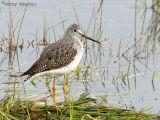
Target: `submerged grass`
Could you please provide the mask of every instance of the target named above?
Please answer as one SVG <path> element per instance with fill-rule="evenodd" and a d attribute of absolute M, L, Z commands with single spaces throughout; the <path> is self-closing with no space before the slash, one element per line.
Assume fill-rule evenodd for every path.
<path fill-rule="evenodd" d="M 142 112 L 144 111 L 136 112 L 132 110 L 131 110 L 116 108 L 107 107 L 102 105 L 98 105 L 96 104 L 96 100 L 88 97 L 86 95 L 82 95 L 78 100 L 74 101 L 70 101 L 59 103 L 56 104 L 58 105 L 48 105 L 47 102 L 43 102 L 46 104 L 42 105 L 39 105 L 33 101 L 26 101 L 16 100 L 14 103 L 13 97 L 15 96 L 8 97 L 2 101 L 1 100 L 0 107 L 0 119 L 3 120 L 5 119 L 10 120 L 10 119 L 17 120 L 21 119 L 36 120 L 58 120 L 81 120 L 107 120 L 105 119 L 114 120 L 146 120 L 151 119 L 157 115 L 146 114 Z"/>

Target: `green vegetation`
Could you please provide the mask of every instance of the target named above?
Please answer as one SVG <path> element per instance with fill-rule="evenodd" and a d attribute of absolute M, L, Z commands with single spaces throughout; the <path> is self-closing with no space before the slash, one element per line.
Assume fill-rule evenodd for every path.
<path fill-rule="evenodd" d="M 45 119 L 52 120 L 81 120 L 79 119 L 86 120 L 136 120 L 156 120 L 156 115 L 150 114 L 146 114 L 146 111 L 143 110 L 138 112 L 134 110 L 125 109 L 108 107 L 102 104 L 97 104 L 95 99 L 89 98 L 86 94 L 82 94 L 78 100 L 74 101 L 71 100 L 54 105 L 48 104 L 44 97 L 44 105 L 39 104 L 40 101 L 33 101 L 16 99 L 16 84 L 20 82 L 15 79 L 14 83 L 12 80 L 17 76 L 11 75 L 9 77 L 9 81 L 3 82 L 1 84 L 13 85 L 13 90 L 5 90 L 6 94 L 4 98 L 0 102 L 0 120 L 47 120 Z M 158 44 L 156 43 L 160 41 L 159 27 L 160 17 L 160 0 L 152 0 L 153 4 L 152 9 L 153 10 L 147 30 L 142 30 L 143 35 L 147 35 L 147 39 L 144 39 L 150 44 L 142 44 L 143 39 L 138 39 L 136 27 L 137 25 L 136 18 L 138 13 L 139 13 L 137 9 L 135 9 L 135 33 L 134 37 L 135 43 L 131 46 L 127 48 L 125 52 L 121 52 L 121 41 L 119 44 L 119 51 L 117 54 L 119 61 L 119 74 L 114 76 L 113 77 L 113 82 L 116 87 L 117 81 L 121 80 L 130 90 L 129 78 L 133 70 L 135 77 L 137 73 L 142 73 L 135 64 L 137 62 L 145 66 L 146 69 L 149 69 L 148 64 L 148 57 L 151 53 L 148 46 L 152 45 L 153 52 Z M 43 38 L 37 38 L 37 33 L 34 35 L 36 39 L 28 43 L 24 42 L 20 35 L 21 35 L 21 31 L 26 14 L 26 7 L 20 19 L 16 20 L 11 10 L 9 10 L 8 30 L 6 35 L 2 28 L 0 28 L 1 39 L 0 51 L 4 53 L 2 59 L 0 62 L 0 66 L 6 60 L 8 60 L 9 66 L 8 68 L 13 69 L 14 64 L 16 61 L 16 56 L 18 62 L 18 49 L 22 50 L 27 43 L 29 48 L 30 44 L 36 50 L 40 45 L 44 47 L 50 42 L 50 35 L 55 34 L 54 30 L 54 27 L 62 24 L 64 30 L 65 30 L 64 23 L 66 20 L 62 18 L 60 12 L 59 15 L 61 20 L 58 24 L 50 25 L 47 21 L 45 17 L 44 18 Z M 90 75 L 89 68 L 92 69 L 91 62 L 95 65 L 98 64 L 99 59 L 101 68 L 101 58 L 103 54 L 101 46 L 99 46 L 96 50 L 94 44 L 92 46 L 88 46 L 87 41 L 84 41 L 85 47 L 85 59 L 84 61 L 85 69 L 81 70 L 81 66 L 77 66 L 76 76 L 81 77 L 82 73 L 83 74 L 82 78 L 87 81 L 87 79 Z M 86 33 L 94 23 L 92 36 L 98 40 L 104 42 L 101 37 L 104 31 L 102 30 L 103 6 L 104 0 L 99 1 L 98 9 L 94 5 Z M 106 52 L 110 54 L 107 57 L 108 63 L 106 70 L 104 70 L 104 75 L 107 69 L 107 77 L 108 77 L 109 65 L 114 60 L 112 57 L 112 49 Z M 159 71 L 154 69 L 152 77 L 152 81 L 153 90 L 155 90 L 155 86 L 154 81 L 159 78 Z M 124 58 L 128 64 L 128 71 L 121 71 L 121 59 Z M 94 57 L 90 63 L 86 63 L 87 59 L 90 55 L 88 47 L 92 48 L 91 52 L 94 53 Z M 76 6 L 73 1 L 73 9 L 77 23 L 80 23 L 76 9 Z M 102 82 L 105 87 L 105 83 L 104 81 L 109 78 L 104 78 Z M 31 84 L 35 87 L 34 79 Z M 84 81 L 84 86 L 88 85 L 88 83 Z M 147 15 L 144 14 L 144 22 Z M 136 77 L 135 78 L 135 87 L 136 89 Z M 45 86 L 47 86 L 49 90 L 49 83 Z M 147 12 L 147 7 L 144 13 Z M 7 95 L 11 93 L 13 95 Z M 103 73 L 101 77 L 103 78 Z M 109 47 L 112 48 L 112 45 Z M 56 41 L 55 35 L 54 36 Z M 1 13 L 1 7 L 0 10 Z"/>
<path fill-rule="evenodd" d="M 18 120 L 24 120 L 22 119 L 29 120 L 56 120 L 105 120 L 136 120 L 149 120 L 156 116 L 155 115 L 147 114 L 143 113 L 143 111 L 137 112 L 131 110 L 116 108 L 107 107 L 102 105 L 96 105 L 96 100 L 91 98 L 88 98 L 86 94 L 83 94 L 78 100 L 74 101 L 69 101 L 61 103 L 57 103 L 56 105 L 48 105 L 47 102 L 43 102 L 46 104 L 42 105 L 38 105 L 38 102 L 30 101 L 24 101 L 16 100 L 14 103 L 14 96 L 8 97 L 1 101 L 0 106 L 0 119 L 3 120 L 11 120 L 9 119 Z"/>

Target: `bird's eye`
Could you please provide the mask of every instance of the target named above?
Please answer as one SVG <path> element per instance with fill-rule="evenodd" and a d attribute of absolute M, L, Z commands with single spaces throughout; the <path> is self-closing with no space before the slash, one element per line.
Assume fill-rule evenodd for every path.
<path fill-rule="evenodd" d="M 78 30 L 74 29 L 74 33 L 75 32 Z"/>

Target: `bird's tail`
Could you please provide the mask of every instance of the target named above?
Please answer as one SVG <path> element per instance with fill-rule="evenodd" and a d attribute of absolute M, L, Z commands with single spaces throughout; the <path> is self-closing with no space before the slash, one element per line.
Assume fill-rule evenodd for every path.
<path fill-rule="evenodd" d="M 25 72 L 19 75 L 19 77 L 21 77 L 27 75 L 28 75 L 28 71 Z"/>
<path fill-rule="evenodd" d="M 18 76 L 21 77 L 27 75 L 28 75 L 27 78 L 24 79 L 25 82 L 29 80 L 32 76 L 28 74 L 28 71 L 27 71 L 23 73 Z"/>

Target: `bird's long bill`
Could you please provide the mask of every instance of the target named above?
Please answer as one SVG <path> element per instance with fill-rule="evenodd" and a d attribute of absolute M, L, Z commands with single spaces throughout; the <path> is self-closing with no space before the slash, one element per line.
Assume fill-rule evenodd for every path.
<path fill-rule="evenodd" d="M 93 39 L 85 35 L 86 34 L 79 33 L 81 36 L 94 42 L 100 43 L 100 42 Z"/>

